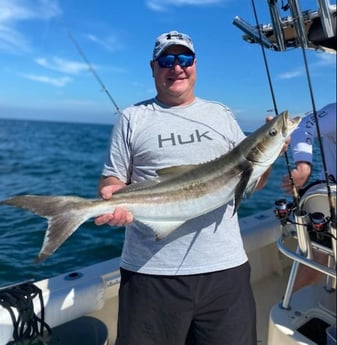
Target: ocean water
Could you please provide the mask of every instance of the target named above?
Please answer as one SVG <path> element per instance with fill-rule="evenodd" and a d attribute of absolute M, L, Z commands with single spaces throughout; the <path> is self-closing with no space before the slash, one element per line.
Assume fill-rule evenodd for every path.
<path fill-rule="evenodd" d="M 105 125 L 70 123 L 62 123 L 0 119 L 0 200 L 19 194 L 72 195 L 93 198 L 97 196 L 97 186 L 110 136 L 112 125 Z M 0 287 L 30 280 L 34 281 L 72 271 L 88 265 L 112 258 L 120 255 L 124 237 L 123 228 L 104 226 L 97 227 L 92 220 L 84 224 L 50 257 L 42 263 L 34 263 L 34 259 L 40 250 L 47 225 L 46 220 L 27 211 L 3 205 L 0 208 Z M 280 192 L 280 180 L 287 172 L 284 158 L 282 156 L 275 162 L 271 176 L 265 188 L 256 192 L 248 199 L 244 200 L 239 209 L 239 216 L 244 217 L 258 211 L 272 208 L 275 200 L 283 197 L 292 198 Z"/>

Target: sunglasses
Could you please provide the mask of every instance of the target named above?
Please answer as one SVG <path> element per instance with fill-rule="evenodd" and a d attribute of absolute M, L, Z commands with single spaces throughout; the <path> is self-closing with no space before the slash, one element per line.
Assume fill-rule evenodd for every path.
<path fill-rule="evenodd" d="M 179 66 L 183 67 L 187 67 L 192 66 L 194 62 L 195 56 L 194 54 L 165 54 L 160 56 L 155 60 L 157 60 L 160 67 L 163 68 L 172 68 L 175 63 L 176 58 L 178 61 Z"/>

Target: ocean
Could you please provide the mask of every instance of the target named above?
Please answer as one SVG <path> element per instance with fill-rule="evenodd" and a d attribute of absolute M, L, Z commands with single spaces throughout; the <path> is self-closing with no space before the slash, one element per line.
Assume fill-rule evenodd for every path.
<path fill-rule="evenodd" d="M 20 120 L 0 119 L 0 200 L 19 194 L 74 195 L 90 198 L 97 198 L 97 185 L 101 172 L 111 132 L 112 125 L 49 122 Z M 79 269 L 85 266 L 115 257 L 120 255 L 124 237 L 123 228 L 104 226 L 97 227 L 92 220 L 84 224 L 50 257 L 42 263 L 34 263 L 34 259 L 40 250 L 47 225 L 46 220 L 27 211 L 7 206 L 0 206 L 0 287 L 25 281 L 34 281 Z M 284 156 L 280 157 L 274 164 L 272 173 L 265 188 L 256 192 L 242 202 L 238 212 L 240 217 L 248 216 L 258 211 L 272 208 L 275 200 L 285 197 L 291 201 L 291 196 L 283 194 L 280 190 L 280 180 L 287 172 Z"/>

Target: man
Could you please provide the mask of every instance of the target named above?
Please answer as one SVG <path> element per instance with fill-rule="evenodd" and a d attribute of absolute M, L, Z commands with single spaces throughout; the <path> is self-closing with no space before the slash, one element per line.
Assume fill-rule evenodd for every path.
<path fill-rule="evenodd" d="M 313 155 L 313 147 L 314 141 L 318 136 L 315 115 L 312 113 L 304 117 L 299 125 L 293 133 L 291 139 L 291 144 L 292 153 L 296 168 L 292 170 L 292 176 L 295 187 L 300 190 L 306 185 L 312 173 Z M 319 125 L 323 149 L 325 155 L 325 159 L 327 167 L 327 171 L 330 181 L 336 181 L 336 102 L 325 106 L 317 112 L 318 125 Z M 312 269 L 307 266 L 300 265 L 293 289 L 295 291 L 309 284 L 313 284 L 321 279 L 323 275 L 319 271 Z M 319 252 L 313 252 L 314 260 L 322 264 L 327 264 L 327 256 Z M 284 176 L 282 183 L 282 188 L 286 191 L 290 193 L 291 189 L 288 176 Z M 320 177 L 322 181 L 326 178 L 323 170 Z"/>
<path fill-rule="evenodd" d="M 162 240 L 156 241 L 152 231 L 140 223 L 133 222 L 132 214 L 127 210 L 120 208 L 113 213 L 96 217 L 96 224 L 126 225 L 125 241 L 121 259 L 121 281 L 119 299 L 119 315 L 116 345 L 182 345 L 186 344 L 201 345 L 256 345 L 255 304 L 250 284 L 250 269 L 244 249 L 236 215 L 232 216 L 234 206 L 231 202 L 222 207 L 188 222 Z M 201 99 L 195 96 L 196 66 L 195 50 L 190 37 L 182 33 L 173 31 L 161 35 L 157 38 L 150 64 L 158 96 L 125 109 L 114 127 L 109 152 L 103 171 L 99 186 L 100 195 L 108 200 L 114 192 L 123 186 L 156 176 L 156 171 L 165 167 L 206 162 L 215 158 L 230 150 L 245 137 L 229 109 L 221 104 Z M 262 187 L 268 173 L 259 180 Z"/>

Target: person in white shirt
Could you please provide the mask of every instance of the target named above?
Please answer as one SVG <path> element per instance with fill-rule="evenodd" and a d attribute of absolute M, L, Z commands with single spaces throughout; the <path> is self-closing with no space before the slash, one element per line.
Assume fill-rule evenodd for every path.
<path fill-rule="evenodd" d="M 299 189 L 305 186 L 309 179 L 312 173 L 313 149 L 314 139 L 318 137 L 317 128 L 315 121 L 315 115 L 312 113 L 303 118 L 299 126 L 293 133 L 291 137 L 291 147 L 292 153 L 296 167 L 292 172 L 292 176 L 295 186 Z M 320 130 L 327 167 L 327 171 L 329 176 L 332 180 L 336 180 L 336 102 L 325 106 L 317 112 L 317 116 Z M 286 177 L 283 181 L 283 185 L 284 189 L 290 192 L 290 188 L 289 179 Z M 321 173 L 321 180 L 325 179 L 323 170 Z"/>
<path fill-rule="evenodd" d="M 291 137 L 291 151 L 296 167 L 291 173 L 294 184 L 301 194 L 301 189 L 306 186 L 312 174 L 313 154 L 313 149 L 314 141 L 318 136 L 315 115 L 312 113 L 303 118 L 299 126 L 293 133 Z M 325 106 L 317 112 L 317 118 L 322 141 L 322 145 L 324 152 L 328 176 L 330 181 L 336 182 L 336 101 Z M 300 265 L 294 286 L 294 292 L 306 285 L 314 283 L 321 279 L 322 275 L 319 271 L 309 268 L 308 266 Z M 322 253 L 314 251 L 314 260 L 322 264 L 326 264 L 327 260 L 327 256 Z M 285 176 L 282 182 L 282 188 L 290 194 L 291 188 L 289 177 Z M 325 180 L 325 174 L 322 167 L 320 179 Z"/>
<path fill-rule="evenodd" d="M 119 293 L 119 305 L 117 345 L 155 345 L 196 345 L 256 345 L 256 326 L 255 303 L 250 284 L 250 266 L 243 246 L 237 215 L 233 215 L 233 201 L 226 205 L 187 223 L 161 241 L 157 241 L 145 225 L 132 221 L 132 213 L 120 207 L 111 214 L 106 214 L 96 218 L 96 224 L 125 225 L 125 239 L 121 260 L 121 281 Z M 245 137 L 229 108 L 220 103 L 195 97 L 196 63 L 195 50 L 189 35 L 173 31 L 160 35 L 156 41 L 150 65 L 157 92 L 157 96 L 126 108 L 114 126 L 111 141 L 99 186 L 100 195 L 106 200 L 122 186 L 153 178 L 158 170 L 170 166 L 196 164 L 213 159 L 230 150 Z M 267 171 L 258 183 L 262 187 L 269 173 Z"/>

